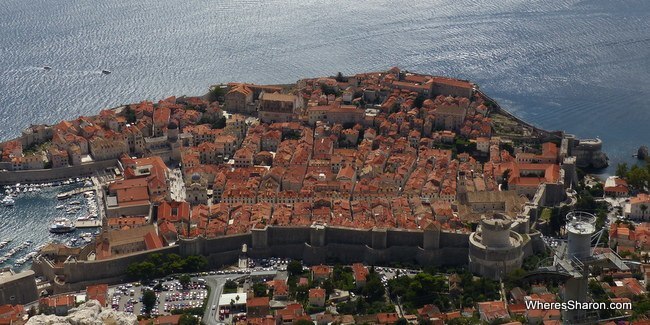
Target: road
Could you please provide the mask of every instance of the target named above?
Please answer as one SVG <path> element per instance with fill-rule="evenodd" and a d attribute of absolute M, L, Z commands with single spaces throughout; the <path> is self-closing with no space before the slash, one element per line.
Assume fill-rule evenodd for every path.
<path fill-rule="evenodd" d="M 199 277 L 206 280 L 206 284 L 210 287 L 210 294 L 206 306 L 204 315 L 202 320 L 204 324 L 208 325 L 212 325 L 225 324 L 218 320 L 218 310 L 216 307 L 213 311 L 212 306 L 217 304 L 220 297 L 223 291 L 227 279 L 233 280 L 237 280 L 242 278 L 247 275 L 241 274 L 224 274 L 222 275 L 211 275 Z"/>

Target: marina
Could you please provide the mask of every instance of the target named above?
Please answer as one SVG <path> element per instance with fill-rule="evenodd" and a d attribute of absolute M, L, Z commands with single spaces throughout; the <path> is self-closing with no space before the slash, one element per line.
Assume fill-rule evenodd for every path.
<path fill-rule="evenodd" d="M 0 187 L 0 248 L 0 267 L 11 266 L 18 271 L 29 267 L 39 248 L 50 243 L 59 243 L 71 246 L 81 246 L 90 242 L 102 223 L 99 217 L 99 209 L 94 188 L 90 178 L 75 178 L 62 181 L 39 184 L 20 183 L 8 186 Z M 55 223 L 57 218 L 64 218 L 69 220 L 70 232 L 60 233 L 50 232 L 50 226 Z M 29 250 L 23 246 L 28 240 L 33 248 Z M 64 194 L 65 198 L 61 198 L 60 194 Z M 17 217 L 20 212 L 21 218 Z"/>

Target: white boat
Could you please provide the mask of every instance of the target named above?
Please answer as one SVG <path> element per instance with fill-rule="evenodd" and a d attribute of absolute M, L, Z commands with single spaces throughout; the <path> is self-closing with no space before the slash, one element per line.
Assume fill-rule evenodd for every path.
<path fill-rule="evenodd" d="M 57 204 L 56 209 L 62 209 L 66 207 L 63 205 L 58 205 Z"/>
<path fill-rule="evenodd" d="M 93 237 L 94 237 L 92 233 L 86 232 L 85 232 L 81 234 L 80 235 L 79 237 L 86 242 L 88 242 L 92 241 Z"/>
<path fill-rule="evenodd" d="M 52 233 L 67 233 L 72 232 L 76 230 L 76 228 L 72 222 L 69 219 L 65 218 L 56 218 L 54 223 L 50 226 L 49 231 Z"/>
<path fill-rule="evenodd" d="M 62 199 L 66 199 L 70 197 L 71 196 L 64 193 L 62 193 L 57 195 L 57 199 L 64 200 Z"/>
<path fill-rule="evenodd" d="M 4 240 L 6 241 L 1 241 L 0 244 L 0 249 L 1 249 L 7 246 L 11 241 L 12 240 Z"/>
<path fill-rule="evenodd" d="M 3 205 L 7 207 L 10 207 L 15 205 L 15 202 L 12 196 L 8 196 L 4 198 L 3 199 L 0 203 Z"/>

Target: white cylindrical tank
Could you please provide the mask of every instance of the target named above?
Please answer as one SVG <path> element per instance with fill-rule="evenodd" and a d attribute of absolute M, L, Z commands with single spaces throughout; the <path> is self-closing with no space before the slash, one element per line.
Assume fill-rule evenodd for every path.
<path fill-rule="evenodd" d="M 567 216 L 567 220 L 566 229 L 568 233 L 568 257 L 582 259 L 591 256 L 591 237 L 595 231 L 595 221 L 596 219 L 594 215 L 586 212 L 572 211 Z"/>

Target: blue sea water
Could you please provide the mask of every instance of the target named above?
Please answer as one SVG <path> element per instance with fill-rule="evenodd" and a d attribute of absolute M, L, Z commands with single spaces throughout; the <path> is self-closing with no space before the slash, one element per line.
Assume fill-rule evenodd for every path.
<path fill-rule="evenodd" d="M 71 233 L 65 234 L 53 234 L 49 232 L 49 227 L 57 217 L 66 217 L 73 221 L 89 213 L 87 202 L 81 194 L 65 200 L 58 200 L 55 195 L 73 189 L 79 185 L 65 185 L 56 187 L 47 187 L 38 192 L 26 192 L 12 195 L 15 199 L 15 204 L 12 208 L 0 205 L 0 241 L 11 241 L 8 245 L 0 250 L 0 257 L 3 256 L 13 248 L 19 246 L 29 239 L 32 244 L 14 255 L 4 263 L 0 263 L 0 267 L 11 266 L 16 270 L 27 268 L 31 265 L 31 261 L 20 266 L 15 263 L 17 259 L 21 258 L 44 244 L 52 242 L 63 243 L 70 245 L 81 245 L 83 241 L 78 238 L 80 234 L 86 232 L 94 233 L 98 228 L 78 229 Z M 80 210 L 73 213 L 67 213 L 65 209 L 57 209 L 57 205 L 71 206 L 72 201 L 79 201 Z M 5 196 L 4 188 L 0 186 L 2 197 Z M 71 243 L 72 239 L 77 239 L 78 243 Z"/>
<path fill-rule="evenodd" d="M 48 123 L 95 113 L 100 109 L 145 99 L 159 99 L 172 95 L 195 95 L 205 93 L 210 84 L 232 81 L 263 83 L 289 83 L 303 77 L 382 70 L 395 66 L 413 71 L 471 79 L 508 109 L 534 124 L 547 129 L 563 129 L 582 137 L 600 137 L 613 165 L 621 161 L 633 161 L 631 156 L 641 144 L 650 144 L 650 3 L 646 0 L 472 0 L 383 1 L 245 0 L 138 0 L 3 0 L 0 12 L 0 140 L 10 139 L 29 123 Z M 5 223 L 8 213 L 1 211 L 0 222 Z M 101 69 L 112 70 L 111 75 L 101 75 Z M 23 219 L 41 217 L 36 213 Z M 50 71 L 42 70 L 45 65 L 53 67 Z M 0 238 L 7 235 L 5 230 L 0 230 Z"/>

